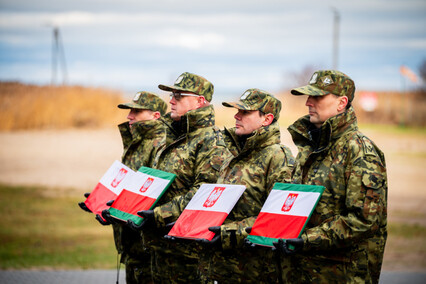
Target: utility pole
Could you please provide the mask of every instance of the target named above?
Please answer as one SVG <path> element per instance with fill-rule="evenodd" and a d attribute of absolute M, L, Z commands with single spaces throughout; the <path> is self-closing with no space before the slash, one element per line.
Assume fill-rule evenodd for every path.
<path fill-rule="evenodd" d="M 61 65 L 62 75 L 62 80 L 63 78 L 62 84 L 66 85 L 67 79 L 67 70 L 66 65 L 65 54 L 62 42 L 60 35 L 59 29 L 56 25 L 53 28 L 53 35 L 52 56 L 52 75 L 51 84 L 54 85 L 56 84 L 57 76 L 57 69 L 58 65 Z"/>
<path fill-rule="evenodd" d="M 340 15 L 336 8 L 332 7 L 331 9 L 332 9 L 334 15 L 333 24 L 333 47 L 332 56 L 333 60 L 332 65 L 334 70 L 337 70 L 338 68 L 338 63 L 339 51 L 338 49 L 339 35 Z"/>

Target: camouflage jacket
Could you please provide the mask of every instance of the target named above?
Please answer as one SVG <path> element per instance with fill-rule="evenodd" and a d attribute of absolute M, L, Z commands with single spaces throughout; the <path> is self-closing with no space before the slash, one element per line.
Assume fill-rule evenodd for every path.
<path fill-rule="evenodd" d="M 167 191 L 162 197 L 154 211 L 157 225 L 162 228 L 166 223 L 175 221 L 189 202 L 202 183 L 215 183 L 224 160 L 231 155 L 225 145 L 221 131 L 213 124 L 215 123 L 213 106 L 208 106 L 198 109 L 189 111 L 182 118 L 183 122 L 177 132 L 167 134 L 175 139 L 168 139 L 167 144 L 161 149 L 154 162 L 154 167 L 167 172 L 176 173 L 177 177 Z M 169 115 L 164 120 L 170 125 L 172 125 Z M 168 130 L 173 132 L 173 126 Z"/>
<path fill-rule="evenodd" d="M 358 130 L 356 117 L 352 107 L 345 112 L 329 119 L 322 125 L 318 148 L 314 148 L 309 132 L 311 125 L 308 116 L 303 117 L 291 125 L 288 129 L 299 151 L 292 177 L 292 183 L 322 185 L 326 188 L 306 227 L 302 237 L 304 241 L 304 253 L 299 256 L 305 259 L 300 262 L 304 265 L 307 261 L 314 266 L 313 271 L 317 269 L 325 271 L 332 269 L 332 264 L 343 263 L 346 270 L 343 276 L 347 279 L 362 279 L 366 282 L 378 283 L 387 234 L 387 179 L 384 155 L 376 145 Z"/>
<path fill-rule="evenodd" d="M 202 279 L 208 283 L 216 281 L 220 283 L 275 283 L 275 267 L 270 264 L 274 262 L 272 251 L 261 248 L 248 250 L 243 247 L 243 242 L 248 234 L 244 229 L 252 226 L 275 182 L 284 181 L 290 182 L 291 175 L 294 159 L 289 148 L 280 144 L 280 130 L 277 122 L 270 125 L 256 130 L 245 142 L 242 149 L 239 142 L 240 137 L 235 134 L 235 128 L 224 129 L 224 135 L 227 146 L 234 156 L 226 160 L 217 183 L 246 185 L 246 189 L 243 194 L 230 213 L 221 228 L 221 247 L 204 247 L 200 254 L 200 263 L 199 267 Z"/>
<path fill-rule="evenodd" d="M 275 182 L 280 181 L 290 181 L 294 159 L 290 149 L 285 146 L 280 144 L 280 131 L 278 123 L 274 122 L 273 124 L 256 130 L 252 136 L 247 139 L 242 149 L 241 148 L 234 128 L 224 130 L 225 141 L 228 148 L 234 156 L 227 159 L 216 183 L 233 184 L 239 184 L 247 186 L 245 191 L 228 216 L 224 223 L 221 235 L 223 249 L 230 248 L 231 242 L 230 238 L 231 231 L 241 232 L 240 238 L 237 237 L 237 246 L 241 247 L 246 234 L 244 228 L 252 226 Z"/>
<path fill-rule="evenodd" d="M 155 156 L 160 146 L 165 144 L 166 136 L 166 128 L 163 122 L 158 120 L 151 120 L 138 122 L 132 125 L 131 129 L 128 122 L 123 123 L 118 126 L 122 138 L 123 146 L 122 163 L 136 171 L 142 166 L 151 167 Z M 122 262 L 126 261 L 130 253 L 133 256 L 138 255 L 142 248 L 140 244 L 140 235 L 123 224 L 113 224 L 114 239 L 117 251 L 122 254 Z"/>
<path fill-rule="evenodd" d="M 132 125 L 131 129 L 128 122 L 123 123 L 118 126 L 122 138 L 123 146 L 122 162 L 133 170 L 137 171 L 142 166 L 151 167 L 158 150 L 166 141 L 166 129 L 163 122 L 159 120 L 151 120 L 145 121 L 138 122 Z"/>

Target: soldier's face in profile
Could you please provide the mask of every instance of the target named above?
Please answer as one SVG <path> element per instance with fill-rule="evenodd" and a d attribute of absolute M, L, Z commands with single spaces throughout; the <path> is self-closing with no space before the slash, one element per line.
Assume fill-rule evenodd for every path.
<path fill-rule="evenodd" d="M 187 112 L 191 110 L 198 109 L 199 105 L 200 96 L 194 94 L 178 93 L 173 93 L 169 96 L 171 97 L 170 101 L 171 109 L 171 118 L 176 121 L 180 120 L 183 115 Z"/>
<path fill-rule="evenodd" d="M 324 96 L 308 96 L 307 100 L 305 105 L 307 106 L 309 111 L 310 121 L 313 124 L 318 128 L 328 119 L 340 113 L 339 110 L 342 97 L 339 97 L 332 94 L 328 94 Z"/>
<path fill-rule="evenodd" d="M 265 120 L 265 115 L 263 115 L 260 111 L 256 110 L 238 110 L 237 115 L 236 113 L 234 117 L 236 120 L 236 132 L 234 132 L 238 135 L 245 135 L 250 134 L 262 126 Z"/>
<path fill-rule="evenodd" d="M 127 119 L 129 120 L 129 123 L 130 127 L 135 123 L 141 121 L 151 120 L 156 119 L 156 118 L 153 111 L 146 109 L 130 109 Z"/>

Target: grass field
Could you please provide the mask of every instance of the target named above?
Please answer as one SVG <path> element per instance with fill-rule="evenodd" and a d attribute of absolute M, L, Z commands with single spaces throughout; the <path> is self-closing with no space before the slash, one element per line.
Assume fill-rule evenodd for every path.
<path fill-rule="evenodd" d="M 26 268 L 57 269 L 84 269 L 88 268 L 95 269 L 111 269 L 115 267 L 117 257 L 114 247 L 111 228 L 107 226 L 102 226 L 94 219 L 93 214 L 83 212 L 76 204 L 84 198 L 68 197 L 48 197 L 44 193 L 47 189 L 40 187 L 16 187 L 0 185 L 1 206 L 0 211 L 1 218 L 0 233 L 0 269 L 22 269 Z"/>

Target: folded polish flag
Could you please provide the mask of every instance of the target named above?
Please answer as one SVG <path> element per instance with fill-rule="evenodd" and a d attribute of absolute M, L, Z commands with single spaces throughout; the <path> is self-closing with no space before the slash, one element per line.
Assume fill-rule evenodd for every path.
<path fill-rule="evenodd" d="M 154 208 L 157 201 L 163 195 L 174 180 L 177 175 L 159 170 L 146 167 L 141 167 L 134 175 L 131 179 L 128 180 L 124 186 L 124 188 L 109 209 L 111 216 L 123 221 L 132 220 L 136 225 L 140 225 L 143 219 L 143 218 L 136 214 L 138 211 L 147 210 Z"/>
<path fill-rule="evenodd" d="M 178 219 L 168 235 L 183 238 L 196 239 L 200 238 L 209 240 L 212 240 L 215 234 L 207 229 L 210 227 L 222 225 L 227 216 L 243 193 L 246 187 L 242 185 L 212 184 L 202 184 L 196 193 L 190 201 Z"/>
<path fill-rule="evenodd" d="M 287 239 L 300 237 L 325 188 L 322 186 L 298 184 L 293 184 L 275 183 L 275 184 L 260 212 L 253 226 L 250 234 L 247 238 L 253 243 L 260 245 L 273 247 L 273 242 L 277 242 L 279 238 L 283 239 Z"/>
<path fill-rule="evenodd" d="M 114 161 L 114 162 L 104 175 L 99 181 L 99 182 L 84 203 L 95 215 L 98 214 L 101 216 L 101 212 L 109 207 L 106 204 L 108 201 L 116 199 L 119 194 L 120 194 L 127 179 L 131 178 L 134 173 L 134 171 L 118 161 Z"/>

